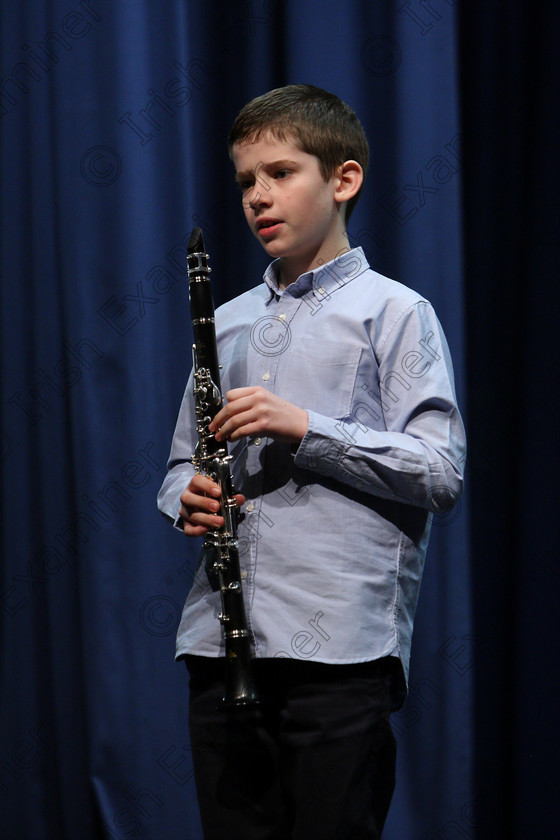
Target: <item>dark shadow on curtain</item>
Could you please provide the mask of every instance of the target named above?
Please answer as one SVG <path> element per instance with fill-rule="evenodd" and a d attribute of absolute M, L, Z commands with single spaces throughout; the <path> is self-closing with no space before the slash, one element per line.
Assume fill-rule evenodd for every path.
<path fill-rule="evenodd" d="M 556 787 L 559 740 L 557 701 L 558 616 L 560 573 L 556 534 L 559 449 L 556 398 L 559 364 L 558 344 L 559 140 L 559 73 L 558 62 L 559 16 L 557 4 L 468 2 L 461 9 L 462 88 L 464 145 L 467 336 L 469 367 L 470 485 L 475 653 L 474 731 L 475 735 L 475 800 L 480 837 L 546 837 L 557 832 L 558 813 Z"/>

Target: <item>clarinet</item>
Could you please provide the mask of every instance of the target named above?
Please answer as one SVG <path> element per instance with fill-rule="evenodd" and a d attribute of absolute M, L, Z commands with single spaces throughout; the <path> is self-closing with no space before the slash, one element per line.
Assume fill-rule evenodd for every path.
<path fill-rule="evenodd" d="M 225 643 L 225 686 L 224 705 L 231 708 L 254 706 L 259 702 L 252 675 L 251 648 L 252 635 L 248 628 L 243 597 L 237 537 L 237 526 L 240 519 L 238 506 L 235 501 L 227 442 L 218 442 L 208 429 L 210 423 L 223 405 L 215 330 L 214 309 L 210 285 L 210 269 L 201 230 L 196 228 L 192 231 L 187 248 L 187 268 L 191 314 L 194 339 L 193 350 L 193 363 L 195 414 L 198 441 L 191 460 L 196 471 L 213 479 L 221 487 L 220 514 L 224 520 L 224 526 L 206 533 L 200 560 L 204 565 L 212 589 L 221 593 L 221 612 L 219 616 Z"/>

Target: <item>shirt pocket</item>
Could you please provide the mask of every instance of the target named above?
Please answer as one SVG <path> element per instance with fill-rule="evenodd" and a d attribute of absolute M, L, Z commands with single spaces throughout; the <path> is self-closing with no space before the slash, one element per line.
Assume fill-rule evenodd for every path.
<path fill-rule="evenodd" d="M 334 418 L 343 418 L 351 413 L 352 399 L 361 353 L 361 347 L 330 340 L 306 338 L 300 338 L 293 341 L 289 353 L 290 361 L 288 374 L 289 379 L 288 390 L 291 394 L 285 398 L 306 409 Z"/>

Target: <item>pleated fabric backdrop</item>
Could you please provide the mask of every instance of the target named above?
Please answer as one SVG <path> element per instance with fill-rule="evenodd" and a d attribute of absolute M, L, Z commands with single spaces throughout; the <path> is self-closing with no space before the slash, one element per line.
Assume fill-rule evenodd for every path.
<path fill-rule="evenodd" d="M 202 226 L 212 262 L 216 304 L 258 283 L 267 261 L 245 227 L 224 138 L 236 113 L 247 100 L 271 88 L 294 82 L 309 82 L 335 92 L 358 111 L 372 145 L 372 168 L 350 227 L 350 242 L 362 245 L 375 269 L 420 291 L 432 301 L 447 333 L 454 359 L 460 403 L 469 419 L 463 221 L 464 174 L 460 106 L 461 81 L 458 12 L 454 0 L 373 1 L 263 0 L 224 3 L 181 0 L 29 0 L 24 4 L 1 4 L 1 347 L 2 573 L 1 590 L 0 837 L 4 840 L 93 840 L 134 837 L 144 840 L 200 840 L 186 718 L 187 688 L 184 669 L 173 661 L 175 631 L 192 576 L 198 547 L 172 531 L 154 508 L 190 363 L 191 337 L 184 267 L 186 241 L 193 226 Z M 453 512 L 435 520 L 417 619 L 409 699 L 393 721 L 399 744 L 398 783 L 385 834 L 387 840 L 475 837 L 473 779 L 475 653 L 468 492 Z"/>

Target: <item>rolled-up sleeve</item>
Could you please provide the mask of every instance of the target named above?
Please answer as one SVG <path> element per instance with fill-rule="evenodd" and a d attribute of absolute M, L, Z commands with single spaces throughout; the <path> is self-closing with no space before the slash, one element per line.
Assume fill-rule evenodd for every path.
<path fill-rule="evenodd" d="M 195 450 L 196 442 L 193 436 L 194 430 L 193 376 L 191 372 L 185 391 L 179 413 L 173 438 L 167 466 L 168 471 L 158 494 L 157 501 L 158 508 L 163 515 L 182 531 L 180 519 L 178 515 L 180 504 L 180 497 L 183 491 L 193 476 L 195 471 L 190 459 Z"/>
<path fill-rule="evenodd" d="M 376 404 L 383 415 L 383 429 L 368 427 L 366 411 L 360 411 L 360 403 L 355 403 L 351 415 L 335 420 L 309 410 L 309 428 L 295 455 L 295 465 L 335 479 L 362 491 L 385 498 L 402 501 L 440 514 L 454 507 L 462 491 L 466 447 L 464 426 L 457 406 L 451 360 L 444 333 L 430 304 L 420 300 L 399 316 L 375 349 L 379 367 L 379 396 Z"/>

